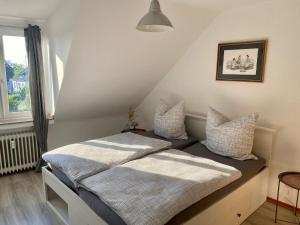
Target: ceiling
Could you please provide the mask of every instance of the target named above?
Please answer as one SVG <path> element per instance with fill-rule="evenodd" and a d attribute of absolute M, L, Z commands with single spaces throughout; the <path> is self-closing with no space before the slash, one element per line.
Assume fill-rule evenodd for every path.
<path fill-rule="evenodd" d="M 59 6 L 59 5 L 68 0 L 0 0 L 0 16 L 9 17 L 14 17 L 30 19 L 47 19 Z"/>
<path fill-rule="evenodd" d="M 250 0 L 252 1 L 246 0 L 171 0 L 177 2 L 178 2 L 203 9 L 211 11 L 220 12 L 227 9 L 239 7 L 244 6 L 251 5 L 262 2 L 267 0 Z M 168 0 L 164 0 L 162 1 L 166 1 Z M 271 1 L 273 0 L 268 0 Z"/>
<path fill-rule="evenodd" d="M 0 0 L 0 17 L 3 16 L 23 18 L 34 19 L 46 19 L 63 3 L 67 1 L 73 1 L 71 0 Z M 219 12 L 223 10 L 228 8 L 237 7 L 249 4 L 254 4 L 262 1 L 260 0 L 250 0 L 252 1 L 246 0 L 171 0 L 175 2 L 201 8 L 210 11 Z M 161 0 L 164 4 L 170 0 Z"/>
<path fill-rule="evenodd" d="M 137 22 L 149 8 L 149 0 L 82 0 L 76 26 L 68 60 L 65 66 L 65 74 L 56 107 L 56 118 L 65 119 L 92 118 L 122 113 L 126 113 L 130 106 L 137 106 L 152 89 L 168 72 L 216 15 L 226 8 L 238 7 L 249 4 L 254 4 L 263 0 L 161 0 L 162 7 L 175 26 L 175 31 L 170 33 L 153 34 L 139 32 L 134 28 Z M 32 19 L 46 19 L 59 9 L 61 5 L 67 3 L 72 8 L 74 0 L 0 0 L 0 16 L 18 17 Z M 64 24 L 65 18 L 59 24 Z"/>
<path fill-rule="evenodd" d="M 176 31 L 167 33 L 145 33 L 137 31 L 135 27 L 138 21 L 149 8 L 149 0 L 108 0 L 85 0 L 81 2 L 79 21 L 74 34 L 69 57 L 65 67 L 65 73 L 58 99 L 55 116 L 57 120 L 70 120 L 101 117 L 126 113 L 130 106 L 134 107 L 138 105 L 157 83 L 170 69 L 202 31 L 215 15 L 181 3 L 162 0 L 161 4 L 163 9 L 174 24 Z M 96 20 L 96 26 L 87 26 L 87 24 L 95 24 Z"/>
<path fill-rule="evenodd" d="M 134 107 L 138 105 L 181 57 L 211 21 L 226 8 L 230 8 L 245 6 L 249 4 L 255 4 L 266 0 L 160 0 L 162 9 L 174 24 L 176 31 L 168 33 L 145 33 L 136 31 L 135 25 L 148 9 L 150 0 L 83 0 L 81 2 L 79 19 L 74 34 L 69 56 L 65 68 L 65 75 L 61 87 L 56 107 L 56 119 L 63 120 L 70 120 L 101 117 L 126 113 L 130 106 Z"/>

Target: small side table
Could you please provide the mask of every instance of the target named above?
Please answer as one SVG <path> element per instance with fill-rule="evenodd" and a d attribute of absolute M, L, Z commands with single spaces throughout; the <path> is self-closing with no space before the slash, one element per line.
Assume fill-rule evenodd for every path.
<path fill-rule="evenodd" d="M 134 129 L 127 129 L 122 131 L 121 133 L 131 132 L 137 134 L 141 134 L 146 132 L 146 130 L 144 129 L 140 129 L 136 128 Z"/>
<path fill-rule="evenodd" d="M 300 221 L 298 216 L 297 215 L 298 202 L 299 198 L 300 186 L 300 172 L 283 172 L 278 175 L 278 180 L 279 178 L 278 184 L 277 197 L 276 206 L 275 219 L 275 223 L 277 223 L 277 218 L 278 208 L 279 198 L 280 184 L 283 183 L 288 186 L 296 190 L 297 190 L 297 197 L 296 204 L 294 212 L 294 214 L 297 218 L 298 219 L 298 225 L 300 225 Z M 288 222 L 290 223 L 292 222 L 286 221 L 284 222 Z M 297 224 L 297 223 L 293 223 L 296 224 Z"/>

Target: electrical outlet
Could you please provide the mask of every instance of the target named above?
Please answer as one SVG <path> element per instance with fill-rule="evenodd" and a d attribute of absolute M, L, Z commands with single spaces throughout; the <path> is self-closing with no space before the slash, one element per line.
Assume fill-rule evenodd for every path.
<path fill-rule="evenodd" d="M 10 145 L 12 149 L 15 149 L 16 148 L 16 144 L 14 139 L 11 139 L 10 141 Z"/>

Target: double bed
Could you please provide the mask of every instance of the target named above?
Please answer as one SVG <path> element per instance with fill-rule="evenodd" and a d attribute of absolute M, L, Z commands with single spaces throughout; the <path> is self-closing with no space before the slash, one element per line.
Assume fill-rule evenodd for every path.
<path fill-rule="evenodd" d="M 165 141 L 170 143 L 168 147 L 160 149 L 163 150 L 169 148 L 182 150 L 198 142 L 197 138 L 195 138 L 191 136 L 189 136 L 187 140 L 170 139 L 166 139 L 157 135 L 155 135 L 153 131 L 149 131 L 147 132 L 141 133 L 142 136 L 159 140 Z M 58 178 L 66 185 L 71 189 L 76 192 L 76 188 L 73 181 L 69 179 L 67 175 L 60 169 L 49 163 L 49 167 L 50 167 L 53 174 Z M 87 143 L 91 142 L 92 141 L 87 141 Z"/>
<path fill-rule="evenodd" d="M 253 150 L 258 156 L 263 155 L 257 160 L 240 161 L 215 154 L 210 151 L 203 145 L 198 142 L 193 138 L 188 139 L 188 141 L 175 141 L 171 143 L 171 148 L 179 149 L 183 152 L 229 166 L 235 168 L 243 175 L 229 184 L 217 190 L 188 207 L 169 220 L 166 224 L 198 224 L 209 225 L 222 224 L 227 225 L 240 224 L 265 201 L 267 194 L 268 168 L 267 165 L 268 155 L 270 155 L 272 147 L 268 145 L 270 137 L 271 139 L 273 134 L 262 129 L 258 129 L 255 142 L 255 148 L 260 150 Z M 49 207 L 61 220 L 64 224 L 75 225 L 106 225 L 104 224 L 119 225 L 126 224 L 122 218 L 109 206 L 104 202 L 93 192 L 81 187 L 76 188 L 64 173 L 55 167 L 44 167 L 43 172 L 46 202 Z M 203 121 L 196 117 L 190 117 L 187 121 L 187 126 L 191 134 L 200 139 L 203 134 Z M 154 135 L 153 132 L 149 132 L 144 135 L 153 138 L 161 138 Z M 258 148 L 263 147 L 264 149 Z"/>
<path fill-rule="evenodd" d="M 233 191 L 240 187 L 260 172 L 265 169 L 266 165 L 266 161 L 260 157 L 258 160 L 249 160 L 245 162 L 232 159 L 217 155 L 209 151 L 204 145 L 198 143 L 193 145 L 182 150 L 184 152 L 186 152 L 196 156 L 205 158 L 222 163 L 223 164 L 232 166 L 238 169 L 243 174 L 241 178 L 218 190 L 204 198 L 180 213 L 170 220 L 167 224 L 171 225 L 176 224 L 182 224 L 186 222 L 193 215 L 200 213 L 211 205 L 229 194 Z M 126 225 L 120 216 L 112 210 L 99 198 L 91 192 L 85 189 L 79 188 L 79 195 L 94 211 L 98 215 L 109 224 L 114 225 Z"/>

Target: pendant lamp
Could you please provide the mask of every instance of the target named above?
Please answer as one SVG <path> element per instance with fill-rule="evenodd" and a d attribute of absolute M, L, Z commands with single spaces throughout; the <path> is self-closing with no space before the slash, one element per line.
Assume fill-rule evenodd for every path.
<path fill-rule="evenodd" d="M 168 18 L 162 13 L 158 0 L 151 0 L 150 8 L 148 12 L 139 22 L 136 28 L 137 30 L 145 32 L 158 32 L 173 31 L 174 29 L 173 25 L 172 24 Z"/>

